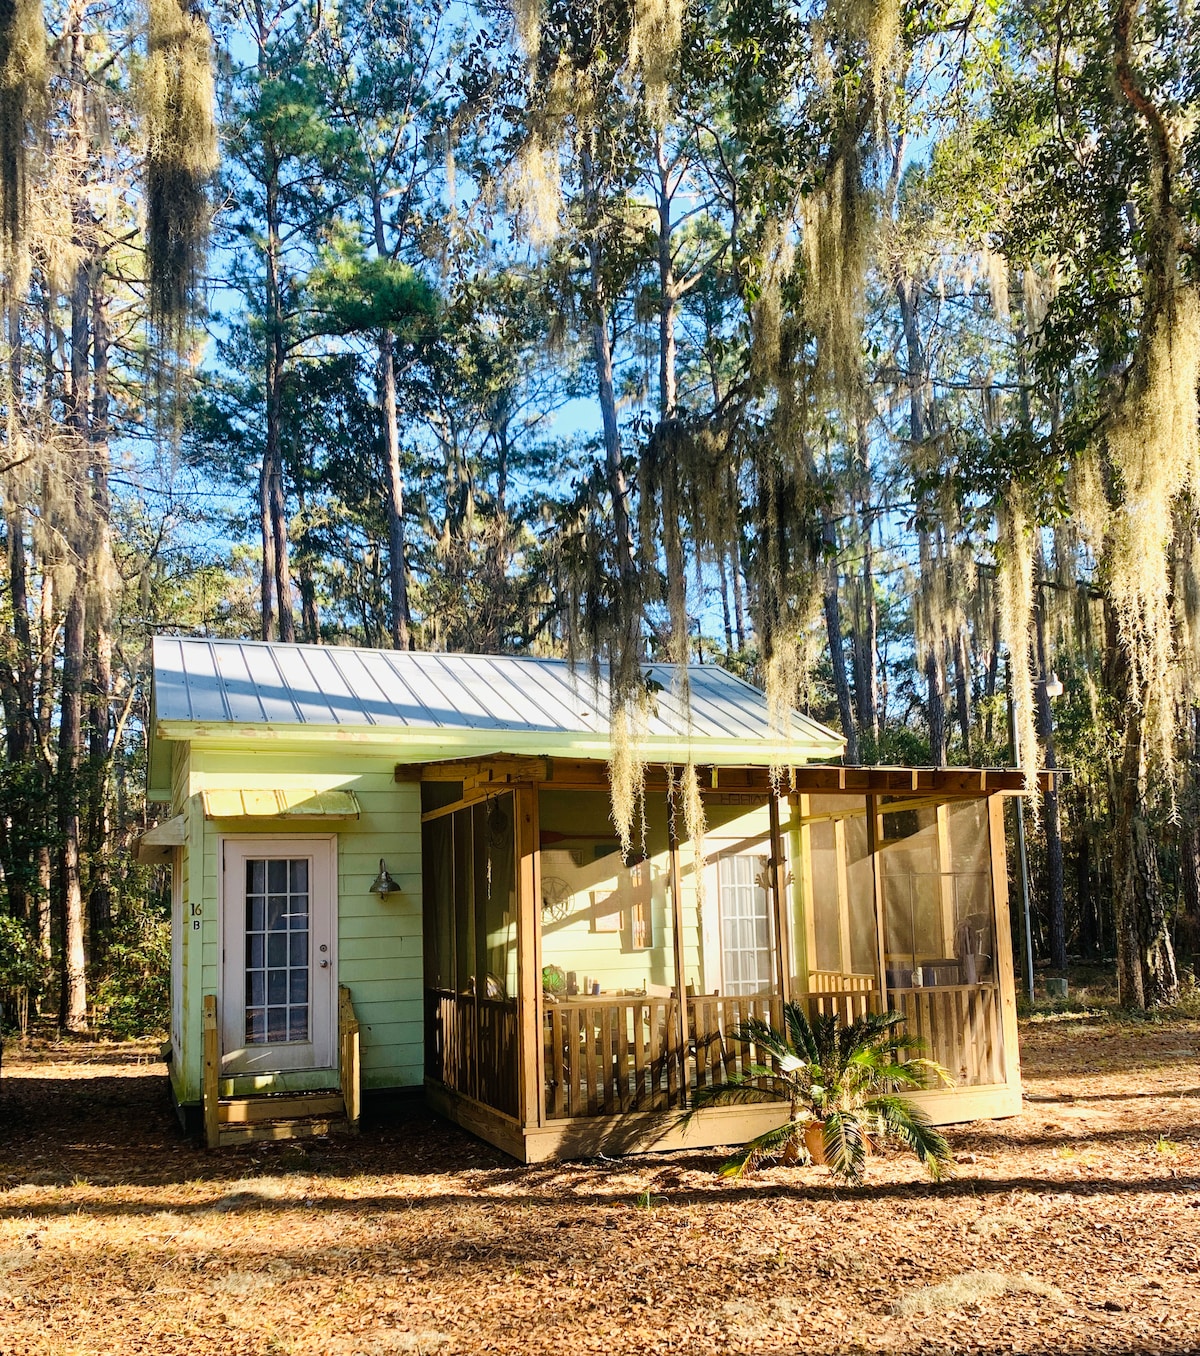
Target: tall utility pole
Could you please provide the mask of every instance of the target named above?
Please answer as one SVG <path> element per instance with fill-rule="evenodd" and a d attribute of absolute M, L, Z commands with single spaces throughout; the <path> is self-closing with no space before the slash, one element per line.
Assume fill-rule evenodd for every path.
<path fill-rule="evenodd" d="M 1024 968 L 1027 994 L 1031 1006 L 1034 1001 L 1034 978 L 1031 921 L 1031 905 L 1026 840 L 1023 796 L 1016 796 L 1016 823 L 1018 862 L 1021 885 L 1024 940 Z M 1011 655 L 1009 660 L 1008 697 L 1009 731 L 1015 766 L 1021 768 L 1020 742 L 1017 736 L 1016 717 L 1011 678 Z"/>

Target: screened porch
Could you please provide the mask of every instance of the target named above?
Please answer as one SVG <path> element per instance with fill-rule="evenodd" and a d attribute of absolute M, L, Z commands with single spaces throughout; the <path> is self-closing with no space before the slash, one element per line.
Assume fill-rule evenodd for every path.
<path fill-rule="evenodd" d="M 696 1088 L 719 1083 L 765 1057 L 733 1037 L 750 1016 L 779 1024 L 784 1001 L 796 998 L 813 1014 L 836 1010 L 848 1019 L 869 1010 L 897 1009 L 954 1081 L 952 1088 L 920 1094 L 933 1118 L 942 1122 L 1016 1112 L 1020 1098 L 1004 864 L 1003 793 L 1018 789 L 1013 774 L 804 768 L 776 788 L 763 769 L 705 769 L 702 786 L 707 826 L 701 858 L 683 838 L 678 792 L 669 768 L 650 770 L 643 830 L 632 854 L 623 855 L 611 824 L 604 764 L 499 759 L 405 771 L 422 779 L 427 1091 L 438 1109 L 523 1159 L 690 1143 L 733 1143 L 779 1119 L 780 1108 L 734 1108 L 707 1112 L 682 1131 L 677 1122 Z"/>

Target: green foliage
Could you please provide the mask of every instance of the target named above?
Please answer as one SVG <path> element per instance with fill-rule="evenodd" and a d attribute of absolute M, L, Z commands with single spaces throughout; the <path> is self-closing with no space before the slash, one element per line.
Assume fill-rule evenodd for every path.
<path fill-rule="evenodd" d="M 46 967 L 38 949 L 37 940 L 28 924 L 15 917 L 0 915 L 0 995 L 11 996 L 22 990 L 28 993 L 37 993 L 44 983 Z"/>
<path fill-rule="evenodd" d="M 99 1028 L 106 1033 L 119 1038 L 165 1035 L 170 1025 L 170 922 L 168 902 L 152 897 L 143 901 L 133 897 L 119 915 L 106 951 L 103 971 L 96 989 L 96 1004 Z"/>
<path fill-rule="evenodd" d="M 833 1174 L 851 1183 L 863 1177 L 870 1140 L 893 1140 L 909 1148 L 936 1181 L 952 1163 L 948 1142 L 898 1090 L 922 1087 L 931 1077 L 950 1083 L 947 1073 L 931 1060 L 912 1056 L 923 1043 L 899 1031 L 905 1019 L 898 1013 L 867 1014 L 846 1025 L 836 1013 L 821 1015 L 810 1022 L 802 1007 L 794 1002 L 784 1005 L 785 1030 L 779 1030 L 759 1019 L 752 1019 L 736 1030 L 734 1037 L 754 1049 L 757 1062 L 720 1085 L 697 1090 L 688 1117 L 705 1107 L 757 1103 L 789 1103 L 788 1122 L 751 1140 L 728 1159 L 721 1172 L 728 1176 L 742 1176 L 765 1159 L 809 1159 L 804 1137 L 809 1127 L 819 1127 L 825 1163 Z"/>
<path fill-rule="evenodd" d="M 418 339 L 431 332 L 438 312 L 438 297 L 428 282 L 409 265 L 386 257 L 368 258 L 360 245 L 343 237 L 323 252 L 322 258 L 308 276 L 306 285 L 313 306 L 315 323 L 329 334 L 342 335 L 389 329 L 403 340 Z"/>

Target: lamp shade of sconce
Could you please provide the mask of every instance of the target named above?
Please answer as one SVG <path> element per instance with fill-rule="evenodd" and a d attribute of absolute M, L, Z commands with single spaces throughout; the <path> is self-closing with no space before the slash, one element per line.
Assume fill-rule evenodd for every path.
<path fill-rule="evenodd" d="M 1045 680 L 1045 686 L 1046 696 L 1051 699 L 1056 698 L 1062 695 L 1064 690 L 1063 684 L 1056 672 L 1052 670 Z"/>
<path fill-rule="evenodd" d="M 381 858 L 379 865 L 379 873 L 370 888 L 370 892 L 379 896 L 381 900 L 386 900 L 390 893 L 399 893 L 400 887 L 387 870 L 385 860 Z"/>

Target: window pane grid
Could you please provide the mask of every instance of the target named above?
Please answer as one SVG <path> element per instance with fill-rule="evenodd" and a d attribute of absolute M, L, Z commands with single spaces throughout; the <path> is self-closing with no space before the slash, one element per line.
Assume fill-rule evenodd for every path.
<path fill-rule="evenodd" d="M 309 991 L 310 921 L 309 864 L 308 859 L 259 859 L 246 862 L 245 1027 L 247 1045 L 304 1042 L 309 1039 Z"/>
<path fill-rule="evenodd" d="M 773 960 L 768 893 L 758 882 L 764 865 L 761 858 L 740 855 L 718 859 L 718 867 L 725 991 L 732 996 L 752 995 L 771 989 L 773 982 Z"/>

